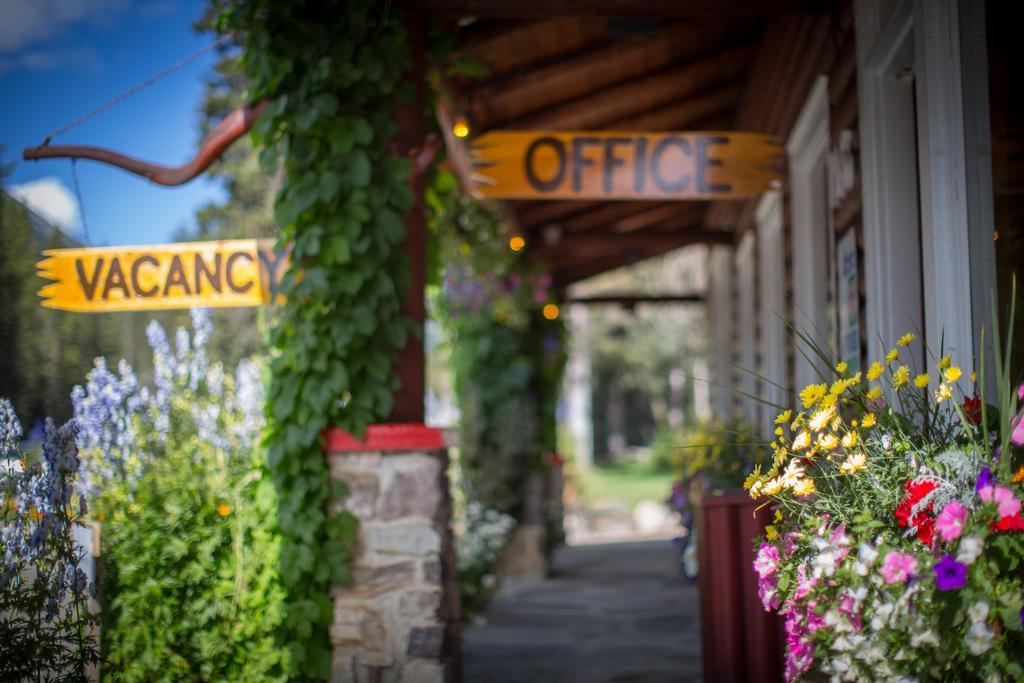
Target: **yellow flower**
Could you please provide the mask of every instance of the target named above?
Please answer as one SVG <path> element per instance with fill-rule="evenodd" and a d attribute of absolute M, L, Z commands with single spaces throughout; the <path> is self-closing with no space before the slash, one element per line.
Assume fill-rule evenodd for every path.
<path fill-rule="evenodd" d="M 750 489 L 755 483 L 761 479 L 761 466 L 757 465 L 751 473 L 746 479 L 743 484 L 743 489 Z"/>
<path fill-rule="evenodd" d="M 816 432 L 821 431 L 832 417 L 834 413 L 834 408 L 821 409 L 813 415 L 809 423 L 810 429 Z"/>
<path fill-rule="evenodd" d="M 775 514 L 773 519 L 775 523 L 782 521 L 783 517 L 781 510 L 776 509 Z"/>
<path fill-rule="evenodd" d="M 945 369 L 950 367 L 951 363 L 951 356 L 947 354 L 940 359 L 938 366 L 939 369 Z"/>
<path fill-rule="evenodd" d="M 864 430 L 872 427 L 876 424 L 876 417 L 874 413 L 869 413 L 864 415 L 861 422 L 861 426 Z"/>
<path fill-rule="evenodd" d="M 29 510 L 28 515 L 31 520 L 37 522 L 41 521 L 44 515 L 41 511 L 34 507 Z"/>
<path fill-rule="evenodd" d="M 823 451 L 829 451 L 835 449 L 839 441 L 837 437 L 833 434 L 827 434 L 823 433 L 819 437 L 817 444 L 817 449 Z"/>
<path fill-rule="evenodd" d="M 811 408 L 824 397 L 828 389 L 827 384 L 811 384 L 804 388 L 800 393 L 800 398 L 805 408 Z"/>
<path fill-rule="evenodd" d="M 853 431 L 848 431 L 843 437 L 841 443 L 844 449 L 848 449 L 852 448 L 856 445 L 858 438 L 857 432 Z"/>
<path fill-rule="evenodd" d="M 866 394 L 867 398 L 872 399 L 879 399 L 882 395 L 882 389 L 876 386 L 870 389 Z"/>
<path fill-rule="evenodd" d="M 838 432 L 842 425 L 842 421 L 841 417 L 837 415 L 832 421 L 830 425 L 833 432 Z"/>
<path fill-rule="evenodd" d="M 775 419 L 775 424 L 779 425 L 787 423 L 790 419 L 792 415 L 792 410 L 788 409 L 786 411 L 778 415 Z"/>
<path fill-rule="evenodd" d="M 836 372 L 841 374 L 847 371 L 848 365 L 846 361 L 840 361 L 835 367 Z"/>
<path fill-rule="evenodd" d="M 914 381 L 914 385 L 918 388 L 926 388 L 930 381 L 930 376 L 926 373 L 921 373 L 915 377 Z"/>
<path fill-rule="evenodd" d="M 867 372 L 867 378 L 870 380 L 877 380 L 881 375 L 884 369 L 882 365 L 876 361 L 872 363 Z"/>
<path fill-rule="evenodd" d="M 774 434 L 777 436 L 781 436 L 785 433 L 784 432 L 783 428 L 780 426 L 775 428 Z"/>
<path fill-rule="evenodd" d="M 778 539 L 778 533 L 774 525 L 769 525 L 765 527 L 765 537 L 768 542 L 772 542 Z"/>
<path fill-rule="evenodd" d="M 815 489 L 814 479 L 808 478 L 804 478 L 799 481 L 792 488 L 794 494 L 799 497 L 804 497 L 813 493 Z"/>
<path fill-rule="evenodd" d="M 935 399 L 937 404 L 941 404 L 945 400 L 951 397 L 951 389 L 948 384 L 942 383 L 939 388 L 935 393 Z"/>
<path fill-rule="evenodd" d="M 795 460 L 791 460 L 788 464 L 786 469 L 781 478 L 782 486 L 786 488 L 793 488 L 804 476 L 804 468 Z"/>
<path fill-rule="evenodd" d="M 895 390 L 905 385 L 909 382 L 909 367 L 901 364 L 893 374 L 893 378 L 892 385 Z"/>
<path fill-rule="evenodd" d="M 888 353 L 887 353 L 885 357 L 888 363 L 890 363 L 896 360 L 898 356 L 898 348 L 894 348 Z"/>
<path fill-rule="evenodd" d="M 766 482 L 761 492 L 765 495 L 774 495 L 780 492 L 783 487 L 780 477 L 776 477 Z"/>
<path fill-rule="evenodd" d="M 862 452 L 855 453 L 851 453 L 846 460 L 841 466 L 841 471 L 847 474 L 851 474 L 855 473 L 861 469 L 866 465 L 866 455 Z"/>
<path fill-rule="evenodd" d="M 231 508 L 227 505 L 222 503 L 217 509 L 217 513 L 222 517 L 228 516 L 231 512 Z"/>
<path fill-rule="evenodd" d="M 906 333 L 897 341 L 897 345 L 901 347 L 907 346 L 911 343 L 917 338 L 916 334 L 912 333 Z"/>
<path fill-rule="evenodd" d="M 955 383 L 962 375 L 962 371 L 959 367 L 953 366 L 946 369 L 944 373 L 944 376 L 947 382 L 951 383 Z"/>
<path fill-rule="evenodd" d="M 810 433 L 806 431 L 802 431 L 793 442 L 792 447 L 794 451 L 804 450 L 810 445 L 811 439 Z"/>
<path fill-rule="evenodd" d="M 773 453 L 773 462 L 776 466 L 782 463 L 785 459 L 788 454 L 787 449 L 779 447 Z"/>
<path fill-rule="evenodd" d="M 758 480 L 751 485 L 749 489 L 749 494 L 751 498 L 756 499 L 764 492 L 765 482 L 761 480 Z"/>
<path fill-rule="evenodd" d="M 977 372 L 973 371 L 968 376 L 970 382 L 972 383 L 976 383 L 977 379 Z"/>

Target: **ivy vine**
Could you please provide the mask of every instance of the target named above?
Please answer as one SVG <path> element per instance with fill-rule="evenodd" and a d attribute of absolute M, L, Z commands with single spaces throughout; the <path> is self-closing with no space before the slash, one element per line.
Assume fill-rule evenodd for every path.
<path fill-rule="evenodd" d="M 417 326 L 399 311 L 409 280 L 409 265 L 401 247 L 405 234 L 403 215 L 411 208 L 410 161 L 393 153 L 389 144 L 398 132 L 394 117 L 394 104 L 410 94 L 404 77 L 410 62 L 409 41 L 401 18 L 388 12 L 388 5 L 366 0 L 344 2 L 251 0 L 237 3 L 221 16 L 220 30 L 244 33 L 244 69 L 251 83 L 249 98 L 272 97 L 273 101 L 254 127 L 254 135 L 268 169 L 282 169 L 284 179 L 274 208 L 281 246 L 292 245 L 291 266 L 279 288 L 287 301 L 280 305 L 271 341 L 274 349 L 268 398 L 268 466 L 280 496 L 278 522 L 282 536 L 281 575 L 288 594 L 282 638 L 292 652 L 293 678 L 322 679 L 329 677 L 331 654 L 328 632 L 333 616 L 329 586 L 348 582 L 349 549 L 358 524 L 348 512 L 329 512 L 329 503 L 345 492 L 331 482 L 323 452 L 322 431 L 334 425 L 361 436 L 368 424 L 388 418 L 399 381 L 392 371 L 395 357 Z"/>
<path fill-rule="evenodd" d="M 450 342 L 450 355 L 461 419 L 460 464 L 468 496 L 486 507 L 522 518 L 525 487 L 531 471 L 545 467 L 543 455 L 555 450 L 555 401 L 564 363 L 565 326 L 560 318 L 547 319 L 541 311 L 555 301 L 551 278 L 524 252 L 509 249 L 510 225 L 497 207 L 459 192 L 455 178 L 448 171 L 436 174 L 427 192 L 435 267 L 443 273 L 431 297 Z"/>

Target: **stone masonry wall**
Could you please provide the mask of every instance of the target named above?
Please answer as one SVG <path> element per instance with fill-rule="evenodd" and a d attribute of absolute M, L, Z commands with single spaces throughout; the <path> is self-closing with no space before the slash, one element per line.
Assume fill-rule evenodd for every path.
<path fill-rule="evenodd" d="M 454 547 L 450 528 L 451 506 L 447 478 L 447 451 L 360 452 L 329 453 L 331 477 L 347 482 L 350 495 L 340 504 L 360 519 L 359 539 L 353 560 L 351 585 L 332 589 L 334 604 L 332 682 L 341 683 L 449 683 L 458 681 L 458 637 L 459 601 L 454 579 Z"/>

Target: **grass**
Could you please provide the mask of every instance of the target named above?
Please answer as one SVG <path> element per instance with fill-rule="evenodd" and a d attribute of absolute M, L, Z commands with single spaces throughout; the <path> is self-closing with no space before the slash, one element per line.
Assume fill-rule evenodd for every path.
<path fill-rule="evenodd" d="M 624 461 L 612 464 L 595 465 L 589 472 L 580 473 L 578 480 L 583 498 L 590 504 L 610 502 L 624 504 L 631 512 L 637 503 L 644 500 L 660 502 L 668 497 L 673 479 L 672 472 L 658 471 L 651 462 Z"/>

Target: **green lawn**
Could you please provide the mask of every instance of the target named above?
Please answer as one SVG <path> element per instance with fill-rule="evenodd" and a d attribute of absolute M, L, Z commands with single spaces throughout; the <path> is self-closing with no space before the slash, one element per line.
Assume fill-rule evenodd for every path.
<path fill-rule="evenodd" d="M 595 465 L 590 472 L 579 474 L 579 484 L 584 500 L 589 503 L 617 502 L 626 505 L 631 511 L 638 502 L 644 500 L 663 501 L 668 497 L 673 479 L 671 472 L 659 472 L 650 463 L 629 461 L 606 465 Z"/>

